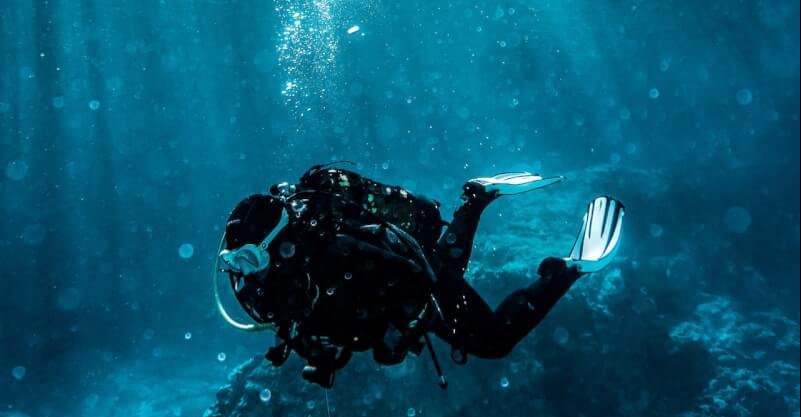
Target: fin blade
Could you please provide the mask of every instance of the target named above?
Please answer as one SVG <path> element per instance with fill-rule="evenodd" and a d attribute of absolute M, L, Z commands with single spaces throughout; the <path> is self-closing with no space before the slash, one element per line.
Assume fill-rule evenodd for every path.
<path fill-rule="evenodd" d="M 583 220 L 582 227 L 567 261 L 572 265 L 576 266 L 584 273 L 590 273 L 599 271 L 609 265 L 617 252 L 622 232 L 622 225 L 625 212 L 624 206 L 618 201 L 612 198 L 603 196 L 595 199 L 589 204 Z"/>

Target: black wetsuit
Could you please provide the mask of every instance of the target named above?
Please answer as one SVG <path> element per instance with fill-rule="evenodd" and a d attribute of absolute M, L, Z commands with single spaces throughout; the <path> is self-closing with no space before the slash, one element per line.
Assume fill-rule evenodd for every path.
<path fill-rule="evenodd" d="M 540 322 L 580 275 L 575 269 L 569 269 L 563 260 L 549 258 L 540 265 L 538 280 L 529 287 L 513 292 L 493 311 L 464 278 L 481 214 L 494 198 L 468 188 L 464 204 L 456 210 L 453 219 L 444 232 L 438 203 L 415 196 L 402 188 L 384 185 L 345 170 L 316 167 L 308 172 L 286 197 L 295 212 L 289 226 L 278 235 L 268 249 L 273 260 L 268 273 L 240 287 L 237 296 L 255 320 L 274 322 L 278 327 L 278 344 L 266 356 L 279 367 L 293 350 L 306 359 L 310 365 L 304 373 L 305 379 L 326 386 L 333 384 L 334 371 L 345 366 L 354 351 L 372 350 L 375 360 L 383 364 L 399 364 L 409 351 L 420 353 L 425 333 L 433 332 L 454 348 L 454 361 L 463 362 L 469 354 L 482 358 L 503 358 Z"/>

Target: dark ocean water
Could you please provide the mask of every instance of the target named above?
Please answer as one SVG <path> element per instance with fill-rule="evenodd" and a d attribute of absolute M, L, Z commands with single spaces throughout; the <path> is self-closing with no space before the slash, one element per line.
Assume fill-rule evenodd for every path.
<path fill-rule="evenodd" d="M 799 417 L 799 4 L 789 0 L 636 1 L 542 0 L 479 1 L 221 0 L 104 1 L 4 0 L 0 2 L 0 396 L 1 417 L 263 416 L 554 417 L 660 416 Z M 466 179 L 520 168 L 570 178 L 558 187 L 498 202 L 485 215 L 468 277 L 492 302 L 530 281 L 540 258 L 567 255 L 585 204 L 596 195 L 611 194 L 628 206 L 623 246 L 615 263 L 604 272 L 580 281 L 537 330 L 506 360 L 443 364 L 452 384 L 448 393 L 437 390 L 429 357 L 411 358 L 399 367 L 382 368 L 359 356 L 328 394 L 300 380 L 300 361 L 291 361 L 279 373 L 255 360 L 273 343 L 270 335 L 242 335 L 225 326 L 213 308 L 209 278 L 225 218 L 237 200 L 277 182 L 297 179 L 309 165 L 344 159 L 355 161 L 361 173 L 441 200 L 448 219 Z"/>

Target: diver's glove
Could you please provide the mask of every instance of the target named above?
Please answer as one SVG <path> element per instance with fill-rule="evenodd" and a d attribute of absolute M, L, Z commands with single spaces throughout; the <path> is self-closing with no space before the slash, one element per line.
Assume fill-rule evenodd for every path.
<path fill-rule="evenodd" d="M 326 352 L 326 357 L 317 358 L 310 360 L 308 365 L 304 367 L 302 374 L 302 378 L 308 382 L 319 385 L 324 388 L 329 389 L 333 387 L 337 370 L 344 368 L 352 358 L 352 351 L 348 349 L 336 349 L 333 351 Z M 334 351 L 333 356 L 328 354 Z"/>
<path fill-rule="evenodd" d="M 472 179 L 466 184 L 465 189 L 467 196 L 471 192 L 476 195 L 481 192 L 485 193 L 492 196 L 513 195 L 520 194 L 536 190 L 563 181 L 564 177 L 560 176 L 547 178 L 527 172 L 503 173 L 492 177 L 485 177 Z"/>
<path fill-rule="evenodd" d="M 302 378 L 308 382 L 319 385 L 324 388 L 328 389 L 333 388 L 335 377 L 335 371 L 331 368 L 308 365 L 304 367 L 302 374 Z"/>
<path fill-rule="evenodd" d="M 564 259 L 569 267 L 576 267 L 583 274 L 598 272 L 610 264 L 618 250 L 620 241 L 625 208 L 622 203 L 610 197 L 603 196 L 597 198 L 589 204 L 587 212 L 584 217 L 582 226 L 569 257 Z"/>

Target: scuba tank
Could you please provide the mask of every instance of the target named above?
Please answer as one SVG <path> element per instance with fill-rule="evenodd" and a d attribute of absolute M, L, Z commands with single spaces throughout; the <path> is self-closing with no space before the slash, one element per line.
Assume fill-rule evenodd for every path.
<path fill-rule="evenodd" d="M 302 176 L 297 188 L 297 193 L 310 192 L 320 193 L 320 198 L 314 199 L 318 210 L 345 219 L 354 227 L 371 224 L 393 224 L 411 236 L 427 254 L 433 249 L 442 233 L 442 229 L 445 224 L 441 217 L 438 202 L 415 195 L 402 187 L 383 184 L 364 177 L 354 172 L 339 168 L 331 168 L 331 164 L 313 167 Z"/>

